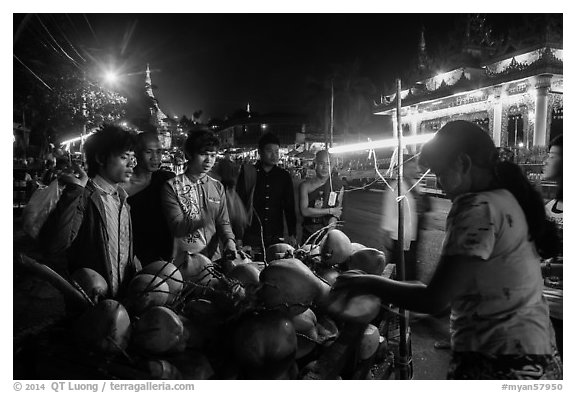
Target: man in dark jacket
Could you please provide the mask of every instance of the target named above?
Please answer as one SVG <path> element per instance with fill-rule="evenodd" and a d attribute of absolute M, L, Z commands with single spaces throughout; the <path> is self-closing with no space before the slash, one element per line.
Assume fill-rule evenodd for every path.
<path fill-rule="evenodd" d="M 280 242 L 285 242 L 296 246 L 296 218 L 293 183 L 290 174 L 285 170 L 277 166 L 279 158 L 279 139 L 271 133 L 267 133 L 259 139 L 259 149 L 260 160 L 253 166 L 249 164 L 243 165 L 237 184 L 237 193 L 245 204 L 249 219 L 251 222 L 244 235 L 243 243 L 253 248 L 262 248 L 261 244 L 264 243 L 264 247 Z M 284 237 L 284 218 L 287 226 L 288 238 Z"/>
<path fill-rule="evenodd" d="M 66 252 L 68 260 L 68 269 L 70 273 L 82 267 L 90 268 L 101 274 L 106 280 L 108 285 L 108 296 L 115 297 L 120 293 L 125 285 L 141 267 L 138 261 L 134 259 L 132 249 L 132 232 L 130 215 L 126 191 L 118 184 L 128 181 L 132 175 L 135 164 L 133 135 L 115 126 L 107 125 L 88 138 L 85 144 L 85 150 L 88 167 L 88 175 L 79 167 L 76 174 L 63 174 L 59 180 L 66 185 L 55 209 L 49 216 L 40 233 L 40 240 L 46 251 L 53 253 Z"/>

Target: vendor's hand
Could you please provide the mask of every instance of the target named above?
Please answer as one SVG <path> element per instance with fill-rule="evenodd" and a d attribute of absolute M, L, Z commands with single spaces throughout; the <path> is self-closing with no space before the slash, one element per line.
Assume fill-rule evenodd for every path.
<path fill-rule="evenodd" d="M 371 277 L 364 272 L 359 270 L 350 270 L 343 273 L 337 277 L 336 282 L 332 286 L 332 291 L 340 291 L 349 292 L 355 294 L 365 294 L 370 292 Z"/>
<path fill-rule="evenodd" d="M 77 165 L 74 165 L 74 169 L 73 173 L 62 173 L 59 178 L 59 182 L 64 185 L 71 184 L 75 184 L 80 186 L 85 187 L 89 179 L 86 173 L 82 168 Z"/>

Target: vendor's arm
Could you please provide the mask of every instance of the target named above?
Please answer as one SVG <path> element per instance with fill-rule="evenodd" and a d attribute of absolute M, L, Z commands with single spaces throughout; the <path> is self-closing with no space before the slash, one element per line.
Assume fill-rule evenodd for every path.
<path fill-rule="evenodd" d="M 173 236 L 178 237 L 182 237 L 187 235 L 204 226 L 207 219 L 202 215 L 197 219 L 190 218 L 183 210 L 179 203 L 177 194 L 169 182 L 164 184 L 162 189 L 161 202 L 163 212 L 168 226 Z"/>
<path fill-rule="evenodd" d="M 479 257 L 459 256 L 449 256 L 441 259 L 434 275 L 429 285 L 416 282 L 404 282 L 392 280 L 381 276 L 351 273 L 345 273 L 339 277 L 333 287 L 333 291 L 347 291 L 359 294 L 370 294 L 380 297 L 384 302 L 413 311 L 434 314 L 444 311 L 450 304 L 452 299 L 464 290 L 474 278 L 477 267 L 483 262 Z"/>

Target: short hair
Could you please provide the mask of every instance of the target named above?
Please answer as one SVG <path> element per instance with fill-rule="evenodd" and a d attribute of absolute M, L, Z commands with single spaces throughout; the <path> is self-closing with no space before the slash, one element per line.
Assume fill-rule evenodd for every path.
<path fill-rule="evenodd" d="M 145 147 L 145 144 L 150 141 L 160 142 L 158 136 L 159 135 L 155 132 L 150 131 L 146 131 L 136 135 L 135 140 L 135 153 L 139 153 L 143 151 Z"/>
<path fill-rule="evenodd" d="M 258 151 L 262 151 L 266 145 L 271 144 L 280 145 L 280 142 L 277 136 L 269 132 L 265 134 L 259 139 L 258 146 Z"/>
<path fill-rule="evenodd" d="M 184 151 L 186 155 L 191 156 L 199 154 L 203 151 L 210 150 L 217 151 L 220 145 L 219 140 L 213 131 L 207 130 L 200 130 L 196 131 L 190 132 L 184 146 Z"/>
<path fill-rule="evenodd" d="M 97 175 L 101 165 L 98 161 L 98 157 L 101 162 L 106 162 L 109 157 L 119 155 L 126 151 L 134 151 L 135 143 L 135 135 L 132 133 L 112 124 L 105 124 L 93 134 L 88 137 L 84 146 L 88 168 L 88 176 L 92 178 Z"/>

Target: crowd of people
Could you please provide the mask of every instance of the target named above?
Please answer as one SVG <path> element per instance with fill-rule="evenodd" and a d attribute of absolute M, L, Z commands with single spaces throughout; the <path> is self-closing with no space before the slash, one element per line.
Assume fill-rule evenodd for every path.
<path fill-rule="evenodd" d="M 410 191 L 405 198 L 412 211 L 406 215 L 404 244 L 398 242 L 396 198 L 388 198 L 384 205 L 385 228 L 391 240 L 387 246 L 392 253 L 405 252 L 407 282 L 367 274 L 345 273 L 335 283 L 333 290 L 351 293 L 369 293 L 408 310 L 433 314 L 450 308 L 452 358 L 448 378 L 465 379 L 529 378 L 533 379 L 562 378 L 562 366 L 546 301 L 543 297 L 542 259 L 560 255 L 561 245 L 554 223 L 562 225 L 562 140 L 552 142 L 545 173 L 560 184 L 558 197 L 547 205 L 515 164 L 499 160 L 497 150 L 488 134 L 473 123 L 462 121 L 448 122 L 422 149 L 417 162 L 434 173 L 452 205 L 447 221 L 445 238 L 439 263 L 429 285 L 418 282 L 414 270 L 420 216 L 427 211 L 427 203 L 414 183 L 417 159 L 409 159 L 404 168 L 403 188 Z M 211 130 L 190 133 L 183 148 L 187 163 L 183 172 L 178 175 L 160 168 L 162 151 L 156 134 L 146 132 L 136 135 L 108 124 L 89 137 L 85 144 L 87 169 L 75 164 L 73 171 L 59 172 L 58 179 L 64 187 L 60 199 L 41 230 L 39 239 L 46 253 L 66 253 L 69 270 L 86 266 L 100 273 L 108 283 L 111 297 L 121 293 L 132 276 L 146 264 L 159 259 L 181 263 L 187 253 L 202 253 L 211 259 L 234 258 L 239 249 L 249 250 L 255 258 L 262 256 L 269 245 L 281 242 L 296 245 L 296 208 L 293 179 L 287 170 L 278 166 L 280 142 L 273 134 L 267 133 L 258 141 L 259 162 L 236 165 L 227 158 L 215 163 L 220 141 Z M 342 219 L 344 186 L 331 169 L 331 155 L 324 150 L 317 153 L 314 162 L 315 176 L 301 182 L 297 194 L 300 212 L 304 218 L 302 239 Z"/>

